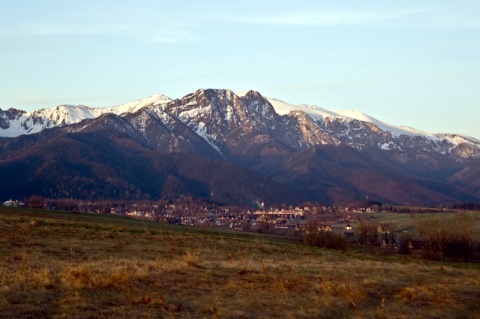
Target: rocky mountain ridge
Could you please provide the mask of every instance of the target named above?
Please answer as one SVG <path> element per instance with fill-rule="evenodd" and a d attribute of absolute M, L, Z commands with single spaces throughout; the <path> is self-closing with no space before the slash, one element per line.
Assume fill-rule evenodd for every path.
<path fill-rule="evenodd" d="M 408 151 L 413 149 L 439 153 L 460 159 L 480 158 L 480 141 L 470 137 L 452 134 L 432 134 L 413 129 L 393 126 L 382 122 L 358 112 L 340 113 L 325 110 L 314 106 L 299 105 L 291 105 L 278 100 L 266 98 L 253 91 L 238 95 L 229 90 L 210 90 L 199 90 L 180 99 L 174 100 L 160 94 L 115 107 L 103 108 L 92 108 L 84 106 L 63 105 L 49 109 L 42 109 L 32 112 L 10 109 L 6 111 L 0 110 L 0 136 L 13 137 L 25 134 L 32 134 L 48 128 L 73 124 L 83 120 L 97 118 L 104 114 L 111 113 L 125 117 L 143 109 L 151 116 L 155 117 L 167 126 L 177 121 L 185 124 L 219 151 L 232 134 L 240 134 L 237 139 L 254 130 L 260 133 L 273 135 L 277 139 L 296 150 L 303 150 L 315 145 L 335 145 L 344 144 L 360 150 L 369 147 L 391 150 Z M 136 125 L 142 129 L 140 120 Z"/>
<path fill-rule="evenodd" d="M 0 173 L 11 178 L 20 170 L 27 172 L 18 181 L 1 182 L 0 192 L 17 196 L 30 192 L 50 197 L 59 196 L 102 197 L 121 196 L 153 198 L 187 193 L 224 203 L 253 203 L 259 198 L 267 202 L 309 200 L 331 203 L 369 198 L 390 203 L 423 204 L 453 203 L 480 200 L 480 142 L 476 139 L 455 135 L 435 135 L 408 128 L 396 127 L 357 112 L 334 112 L 312 106 L 294 105 L 264 97 L 254 90 L 239 95 L 229 90 L 202 89 L 175 100 L 159 95 L 112 108 L 96 109 L 79 106 L 65 106 L 31 113 L 15 110 L 0 111 L 1 136 L 21 132 L 25 134 L 0 139 Z M 174 163 L 183 159 L 191 166 Z"/>

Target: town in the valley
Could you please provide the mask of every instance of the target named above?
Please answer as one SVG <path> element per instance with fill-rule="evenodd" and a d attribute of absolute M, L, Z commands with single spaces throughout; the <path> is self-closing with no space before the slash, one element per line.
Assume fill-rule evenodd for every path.
<path fill-rule="evenodd" d="M 318 232 L 330 232 L 344 236 L 350 241 L 357 241 L 355 232 L 360 222 L 366 222 L 375 225 L 377 233 L 404 232 L 393 225 L 376 222 L 376 215 L 381 212 L 415 214 L 415 209 L 397 206 L 386 206 L 376 202 L 360 202 L 337 206 L 321 205 L 308 202 L 298 206 L 281 205 L 277 207 L 266 207 L 263 202 L 256 202 L 257 208 L 233 206 L 223 206 L 186 196 L 175 200 L 126 202 L 120 201 L 102 201 L 92 202 L 67 199 L 61 200 L 51 200 L 42 198 L 38 196 L 32 196 L 24 201 L 10 200 L 4 202 L 2 206 L 25 207 L 68 211 L 75 214 L 99 214 L 115 216 L 121 216 L 163 223 L 205 228 L 222 228 L 235 231 L 252 232 L 289 236 L 296 236 L 313 231 Z M 376 245 L 381 246 L 386 244 L 384 236 L 379 236 Z M 440 208 L 429 210 L 441 211 L 445 209 Z"/>

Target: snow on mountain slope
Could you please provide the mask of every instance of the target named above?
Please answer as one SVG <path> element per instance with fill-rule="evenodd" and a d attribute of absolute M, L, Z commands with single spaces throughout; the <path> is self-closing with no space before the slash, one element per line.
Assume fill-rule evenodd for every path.
<path fill-rule="evenodd" d="M 302 111 L 311 116 L 315 117 L 319 116 L 323 118 L 328 117 L 340 117 L 336 112 L 328 110 L 315 106 L 307 105 L 303 104 L 299 105 L 295 105 L 284 102 L 284 101 L 272 98 L 266 98 L 271 103 L 275 110 L 279 115 L 286 115 L 293 111 Z"/>
<path fill-rule="evenodd" d="M 446 140 L 453 144 L 457 145 L 463 143 L 469 143 L 476 144 L 480 145 L 480 140 L 477 139 L 472 137 L 462 135 L 454 134 L 441 133 L 439 134 L 435 134 L 439 139 Z"/>
<path fill-rule="evenodd" d="M 395 137 L 398 137 L 402 135 L 409 136 L 419 136 L 438 143 L 445 141 L 455 146 L 462 144 L 473 145 L 480 148 L 480 140 L 467 136 L 456 134 L 448 134 L 444 133 L 434 134 L 430 133 L 406 126 L 400 126 L 394 125 L 381 121 L 361 112 L 353 110 L 341 110 L 335 111 L 327 110 L 317 106 L 303 104 L 299 105 L 290 104 L 280 100 L 272 98 L 267 98 L 279 115 L 286 115 L 293 111 L 303 111 L 315 120 L 320 120 L 324 121 L 326 118 L 335 119 L 341 119 L 346 121 L 355 120 L 374 124 L 384 131 L 389 132 Z"/>
<path fill-rule="evenodd" d="M 16 116 L 14 120 L 6 121 L 5 128 L 2 129 L 0 136 L 5 137 L 14 137 L 26 134 L 32 134 L 37 133 L 44 129 L 53 126 L 49 124 L 43 125 L 30 125 L 29 122 L 32 119 L 29 117 L 29 113 L 25 113 L 20 115 Z"/>
<path fill-rule="evenodd" d="M 382 121 L 376 119 L 363 113 L 353 110 L 342 110 L 336 112 L 340 117 L 344 117 L 350 119 L 354 119 L 365 122 L 372 123 L 378 126 L 382 130 L 390 132 L 393 136 L 405 135 L 422 136 L 431 139 L 436 139 L 434 134 L 429 133 L 409 127 L 405 126 L 398 126 L 386 123 Z"/>
<path fill-rule="evenodd" d="M 100 113 L 96 116 L 107 113 L 113 113 L 119 115 L 126 113 L 133 113 L 145 107 L 150 106 L 155 106 L 165 104 L 173 100 L 168 97 L 161 94 L 157 94 L 146 98 L 140 99 L 136 101 L 112 107 L 95 109 Z"/>
<path fill-rule="evenodd" d="M 168 127 L 179 121 L 186 125 L 209 143 L 223 144 L 234 132 L 242 136 L 254 130 L 259 134 L 268 135 L 296 149 L 301 149 L 319 144 L 345 144 L 360 150 L 365 147 L 376 147 L 386 150 L 404 150 L 412 148 L 457 156 L 463 158 L 480 157 L 480 141 L 470 137 L 451 134 L 432 134 L 408 127 L 389 124 L 357 111 L 351 110 L 332 111 L 311 105 L 295 105 L 276 99 L 264 97 L 253 91 L 237 94 L 229 90 L 208 90 L 199 90 L 175 101 L 163 95 L 158 94 L 129 103 L 105 108 L 93 108 L 81 105 L 62 105 L 52 108 L 27 112 L 11 109 L 4 111 L 0 110 L 0 137 L 13 137 L 25 134 L 34 134 L 46 128 L 77 123 L 83 120 L 96 118 L 106 113 L 111 113 L 125 117 L 129 114 L 133 114 L 144 108 L 152 111 L 161 122 Z M 143 126 L 141 121 L 136 125 L 140 130 Z"/>
<path fill-rule="evenodd" d="M 4 124 L 2 126 L 3 130 L 0 131 L 0 136 L 7 137 L 15 137 L 20 135 L 37 133 L 44 129 L 52 127 L 77 123 L 83 120 L 97 118 L 103 114 L 110 113 L 118 115 L 129 113 L 133 113 L 145 107 L 161 105 L 168 103 L 172 100 L 161 93 L 150 97 L 144 98 L 133 102 L 111 107 L 103 108 L 93 108 L 82 105 L 62 105 L 52 108 L 39 109 L 32 112 L 25 112 L 14 110 L 10 110 L 5 112 L 0 110 L 0 117 Z M 15 117 L 8 112 L 16 112 Z"/>
<path fill-rule="evenodd" d="M 345 110 L 335 111 L 327 110 L 317 106 L 300 104 L 302 105 L 295 105 L 287 103 L 283 101 L 271 98 L 267 98 L 279 115 L 285 115 L 293 111 L 302 111 L 311 116 L 315 120 L 325 120 L 327 117 L 332 119 L 357 120 L 374 124 L 383 130 L 391 133 L 395 136 L 402 135 L 410 135 L 426 137 L 432 139 L 436 139 L 435 135 L 408 127 L 404 126 L 397 126 L 383 122 L 361 112 L 353 110 Z"/>
<path fill-rule="evenodd" d="M 30 113 L 23 114 L 28 117 L 27 122 L 31 120 L 33 125 L 46 120 L 56 125 L 69 124 L 75 123 L 88 118 L 93 118 L 97 116 L 95 110 L 95 109 L 82 105 L 61 105 L 54 108 L 42 109 L 34 111 Z"/>
<path fill-rule="evenodd" d="M 480 141 L 472 137 L 455 134 L 447 134 L 443 133 L 437 134 L 433 134 L 406 126 L 399 126 L 386 123 L 361 112 L 353 110 L 345 110 L 333 111 L 310 105 L 293 105 L 277 99 L 267 98 L 279 115 L 286 115 L 292 112 L 301 111 L 309 115 L 315 121 L 325 122 L 328 119 L 347 123 L 353 120 L 357 120 L 364 123 L 369 123 L 373 124 L 383 131 L 390 133 L 393 140 L 388 140 L 376 145 L 385 150 L 396 149 L 402 149 L 405 145 L 404 141 L 410 141 L 413 139 L 420 139 L 425 141 L 434 150 L 443 154 L 455 154 L 463 158 L 476 157 L 480 156 Z M 348 139 L 353 138 L 350 135 Z"/>

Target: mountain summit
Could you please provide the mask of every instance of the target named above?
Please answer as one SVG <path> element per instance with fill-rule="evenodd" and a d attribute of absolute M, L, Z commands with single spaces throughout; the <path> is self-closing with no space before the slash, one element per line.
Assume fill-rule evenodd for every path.
<path fill-rule="evenodd" d="M 132 102 L 112 107 L 96 108 L 80 105 L 61 105 L 54 108 L 42 109 L 31 112 L 13 109 L 0 110 L 0 137 L 14 137 L 22 135 L 38 133 L 43 129 L 74 124 L 86 119 L 93 119 L 105 114 L 110 113 L 126 117 L 143 109 L 148 109 L 169 113 L 196 130 L 199 135 L 212 142 L 218 138 L 222 139 L 227 132 L 242 126 L 247 127 L 252 125 L 258 129 L 270 128 L 272 132 L 287 125 L 296 132 L 292 147 L 303 148 L 319 144 L 343 144 L 362 149 L 367 146 L 380 148 L 384 150 L 396 149 L 401 150 L 413 147 L 423 147 L 423 149 L 444 154 L 450 154 L 459 158 L 480 158 L 480 141 L 471 137 L 454 134 L 432 134 L 408 127 L 392 125 L 381 121 L 363 113 L 351 110 L 331 111 L 312 105 L 293 105 L 276 99 L 263 97 L 260 93 L 253 91 L 237 94 L 229 90 L 210 89 L 206 90 L 201 89 L 178 100 L 173 100 L 162 94 L 158 94 Z M 211 127 L 205 126 L 208 121 Z"/>
<path fill-rule="evenodd" d="M 69 196 L 133 197 L 137 196 L 160 197 L 175 194 L 190 193 L 228 203 L 247 203 L 258 197 L 269 197 L 264 201 L 277 202 L 278 193 L 287 202 L 306 200 L 329 202 L 357 200 L 365 197 L 393 203 L 418 204 L 432 204 L 479 200 L 480 178 L 477 168 L 480 160 L 480 141 L 470 137 L 448 134 L 431 134 L 410 128 L 391 125 L 357 111 L 331 111 L 308 105 L 292 105 L 279 100 L 263 97 L 259 92 L 251 91 L 239 94 L 223 89 L 202 89 L 175 100 L 160 94 L 122 105 L 105 108 L 66 105 L 29 112 L 12 109 L 0 112 L 0 170 L 9 174 L 23 167 L 24 179 L 38 179 L 38 189 L 30 189 L 34 183 L 24 189 L 21 182 L 15 191 L 9 183 L 2 183 L 0 191 L 17 196 L 32 193 L 47 196 L 67 196 L 64 189 L 72 187 L 64 183 L 54 186 L 60 177 L 57 173 L 44 175 L 55 163 L 64 168 L 63 176 L 77 176 L 82 182 L 74 186 L 81 190 L 81 195 L 71 190 L 67 192 Z M 50 177 L 52 186 L 48 189 L 39 181 Z M 84 187 L 103 187 L 102 191 L 95 189 L 90 196 Z M 155 182 L 147 183 L 154 176 L 158 177 Z M 180 165 L 189 162 L 190 167 Z"/>

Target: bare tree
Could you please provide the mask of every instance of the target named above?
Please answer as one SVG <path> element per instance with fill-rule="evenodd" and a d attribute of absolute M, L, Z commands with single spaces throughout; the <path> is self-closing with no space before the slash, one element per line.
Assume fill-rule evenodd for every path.
<path fill-rule="evenodd" d="M 468 214 L 459 214 L 453 215 L 417 220 L 417 233 L 421 239 L 425 242 L 427 257 L 442 260 L 446 258 L 466 260 L 470 258 L 471 251 L 473 244 L 474 233 L 472 216 Z"/>
<path fill-rule="evenodd" d="M 356 234 L 359 243 L 364 245 L 368 244 L 374 246 L 375 246 L 378 241 L 379 236 L 378 232 L 378 228 L 379 224 L 375 222 L 360 221 Z"/>

